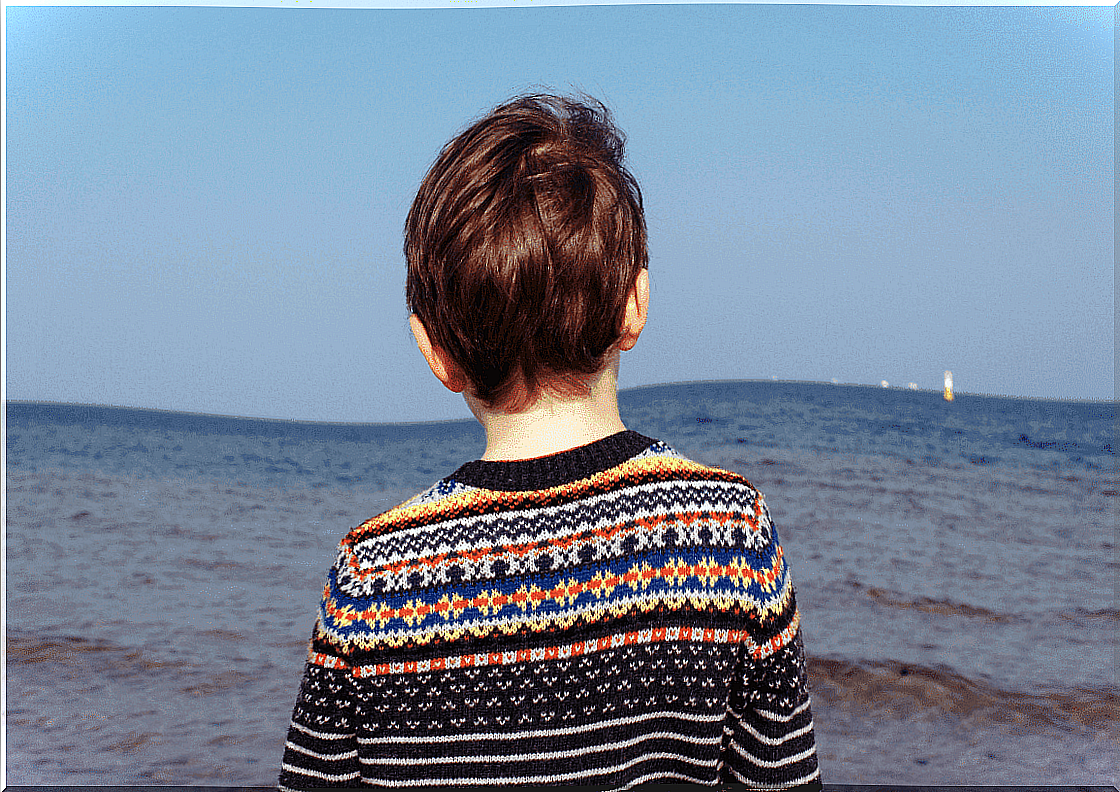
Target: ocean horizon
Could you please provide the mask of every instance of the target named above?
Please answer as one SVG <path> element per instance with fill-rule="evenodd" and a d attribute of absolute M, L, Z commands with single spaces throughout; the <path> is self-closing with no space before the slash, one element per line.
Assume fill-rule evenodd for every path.
<path fill-rule="evenodd" d="M 115 403 L 66 401 L 46 399 L 6 399 L 4 404 L 27 405 L 47 405 L 63 407 L 100 408 L 120 409 L 159 413 L 170 413 L 208 418 L 221 418 L 298 423 L 360 425 L 408 425 L 443 423 L 475 422 L 474 417 L 404 421 L 325 420 L 191 410 Z M 944 389 L 913 388 L 891 384 L 885 386 L 870 383 L 817 380 L 790 380 L 778 378 L 689 380 L 641 385 L 618 389 L 618 395 L 651 389 L 703 385 L 771 383 L 786 385 L 816 385 L 846 388 L 861 388 L 942 394 Z M 1027 401 L 1085 404 L 1118 404 L 1118 398 L 1086 398 L 1035 396 L 966 391 L 953 387 L 953 397 L 1012 399 Z"/>

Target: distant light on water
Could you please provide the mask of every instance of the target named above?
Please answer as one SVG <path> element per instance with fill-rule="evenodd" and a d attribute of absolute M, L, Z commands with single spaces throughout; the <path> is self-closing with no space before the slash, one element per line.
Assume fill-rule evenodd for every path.
<path fill-rule="evenodd" d="M 881 383 L 881 387 L 885 388 L 889 387 L 889 385 L 888 381 L 882 379 Z"/>

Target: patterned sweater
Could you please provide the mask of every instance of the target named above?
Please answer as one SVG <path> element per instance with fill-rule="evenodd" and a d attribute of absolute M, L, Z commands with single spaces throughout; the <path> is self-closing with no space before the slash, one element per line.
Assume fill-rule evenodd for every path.
<path fill-rule="evenodd" d="M 325 586 L 288 735 L 279 780 L 280 790 L 368 785 L 405 788 L 463 785 L 579 785 L 618 790 L 642 783 L 744 784 L 762 788 L 821 787 L 793 581 L 762 495 L 742 476 L 689 461 L 662 443 L 626 430 L 581 448 L 527 461 L 472 461 L 412 499 L 356 527 L 343 539 Z"/>

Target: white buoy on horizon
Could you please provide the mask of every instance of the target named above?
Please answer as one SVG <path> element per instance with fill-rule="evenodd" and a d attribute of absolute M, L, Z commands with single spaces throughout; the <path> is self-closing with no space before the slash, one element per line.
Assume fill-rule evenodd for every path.
<path fill-rule="evenodd" d="M 885 380 L 881 380 L 881 387 L 885 388 L 889 387 L 889 383 Z"/>
<path fill-rule="evenodd" d="M 918 387 L 917 383 L 912 382 L 908 383 L 908 385 L 909 390 L 916 390 L 919 388 Z"/>
<path fill-rule="evenodd" d="M 951 371 L 945 371 L 944 376 L 944 399 L 947 401 L 953 401 L 953 379 Z"/>

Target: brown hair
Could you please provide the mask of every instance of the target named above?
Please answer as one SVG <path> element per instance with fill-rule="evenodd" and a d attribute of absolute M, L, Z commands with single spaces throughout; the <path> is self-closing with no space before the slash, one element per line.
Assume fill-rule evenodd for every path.
<path fill-rule="evenodd" d="M 586 393 L 588 377 L 602 370 L 622 331 L 627 297 L 641 268 L 649 266 L 640 186 L 623 165 L 624 138 L 604 105 L 586 96 L 578 100 L 532 93 L 504 103 L 449 142 L 423 180 L 404 226 L 408 307 L 423 323 L 432 342 L 461 367 L 475 397 L 491 408 L 520 409 L 524 404 L 513 405 L 515 388 L 522 383 L 530 399 L 543 389 L 564 396 Z"/>

